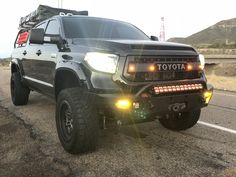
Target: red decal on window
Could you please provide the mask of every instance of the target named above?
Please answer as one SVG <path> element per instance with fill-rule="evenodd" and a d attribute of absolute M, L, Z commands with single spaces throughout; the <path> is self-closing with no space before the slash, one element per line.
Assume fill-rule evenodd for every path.
<path fill-rule="evenodd" d="M 22 44 L 26 43 L 28 39 L 29 33 L 30 32 L 25 32 L 21 33 L 18 37 L 17 44 L 21 45 Z"/>

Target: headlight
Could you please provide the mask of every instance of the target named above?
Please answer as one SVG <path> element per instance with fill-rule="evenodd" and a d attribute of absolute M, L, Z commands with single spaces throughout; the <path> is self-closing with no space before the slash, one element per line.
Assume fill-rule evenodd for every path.
<path fill-rule="evenodd" d="M 116 71 L 117 64 L 118 62 L 119 56 L 112 54 L 101 53 L 95 52 L 91 52 L 87 53 L 84 59 L 88 64 L 89 66 L 98 71 L 114 74 Z"/>
<path fill-rule="evenodd" d="M 205 59 L 203 55 L 201 54 L 199 54 L 199 58 L 202 69 L 204 69 L 205 63 Z"/>

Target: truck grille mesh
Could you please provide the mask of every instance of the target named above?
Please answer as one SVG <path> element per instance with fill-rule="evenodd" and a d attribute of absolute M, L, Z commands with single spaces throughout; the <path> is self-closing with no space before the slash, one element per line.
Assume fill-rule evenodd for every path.
<path fill-rule="evenodd" d="M 153 81 L 161 81 L 176 80 L 193 79 L 200 78 L 202 75 L 202 71 L 198 70 L 187 71 L 179 70 L 171 70 L 151 72 L 140 72 L 128 73 L 127 71 L 129 63 L 136 64 L 159 64 L 166 63 L 164 64 L 179 63 L 184 63 L 182 64 L 191 63 L 199 63 L 199 61 L 198 56 L 156 56 L 152 57 L 148 56 L 140 57 L 133 56 L 129 56 L 128 58 L 127 56 L 126 66 L 124 72 L 124 77 L 129 80 L 132 81 L 138 82 Z"/>

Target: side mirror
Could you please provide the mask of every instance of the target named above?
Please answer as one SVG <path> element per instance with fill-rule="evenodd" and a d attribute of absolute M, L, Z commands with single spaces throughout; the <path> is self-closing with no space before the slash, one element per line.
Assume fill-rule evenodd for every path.
<path fill-rule="evenodd" d="M 59 44 L 62 43 L 62 39 L 60 35 L 45 35 L 44 40 L 45 43 Z"/>
<path fill-rule="evenodd" d="M 43 44 L 44 42 L 44 29 L 42 28 L 35 28 L 37 29 L 32 29 L 30 33 L 30 35 L 29 42 L 33 44 Z"/>
<path fill-rule="evenodd" d="M 150 36 L 150 39 L 154 41 L 159 41 L 158 37 L 154 36 Z"/>
<path fill-rule="evenodd" d="M 35 28 L 37 29 L 32 29 L 30 33 L 30 35 L 29 42 L 33 44 L 42 44 L 47 43 L 56 44 L 59 50 L 65 50 L 65 45 L 64 47 L 65 42 L 66 41 L 62 39 L 60 35 L 55 35 L 47 34 L 49 35 L 45 34 L 45 33 L 43 28 Z"/>
<path fill-rule="evenodd" d="M 50 35 L 52 34 L 48 35 L 46 34 L 44 38 L 44 41 L 45 43 L 56 44 L 59 50 L 63 50 L 65 46 L 64 47 L 65 42 L 66 41 L 62 39 L 60 35 Z"/>

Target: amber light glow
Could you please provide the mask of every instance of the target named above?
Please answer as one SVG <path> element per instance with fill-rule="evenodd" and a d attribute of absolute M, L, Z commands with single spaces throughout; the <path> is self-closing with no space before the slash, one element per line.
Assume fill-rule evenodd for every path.
<path fill-rule="evenodd" d="M 131 106 L 131 102 L 127 99 L 121 99 L 123 100 L 118 100 L 115 104 L 118 109 L 129 109 Z"/>
<path fill-rule="evenodd" d="M 198 67 L 201 71 L 202 70 L 204 69 L 204 66 L 200 64 Z"/>
<path fill-rule="evenodd" d="M 204 93 L 205 103 L 208 104 L 213 94 L 213 92 L 211 91 L 207 91 L 205 92 Z"/>
<path fill-rule="evenodd" d="M 193 65 L 192 64 L 188 64 L 187 67 L 187 71 L 189 71 L 193 70 Z"/>
<path fill-rule="evenodd" d="M 150 72 L 154 72 L 156 69 L 157 68 L 153 65 L 150 65 L 148 68 L 148 69 Z"/>
<path fill-rule="evenodd" d="M 136 70 L 135 64 L 129 64 L 128 68 L 128 72 L 131 73 L 135 72 Z"/>

